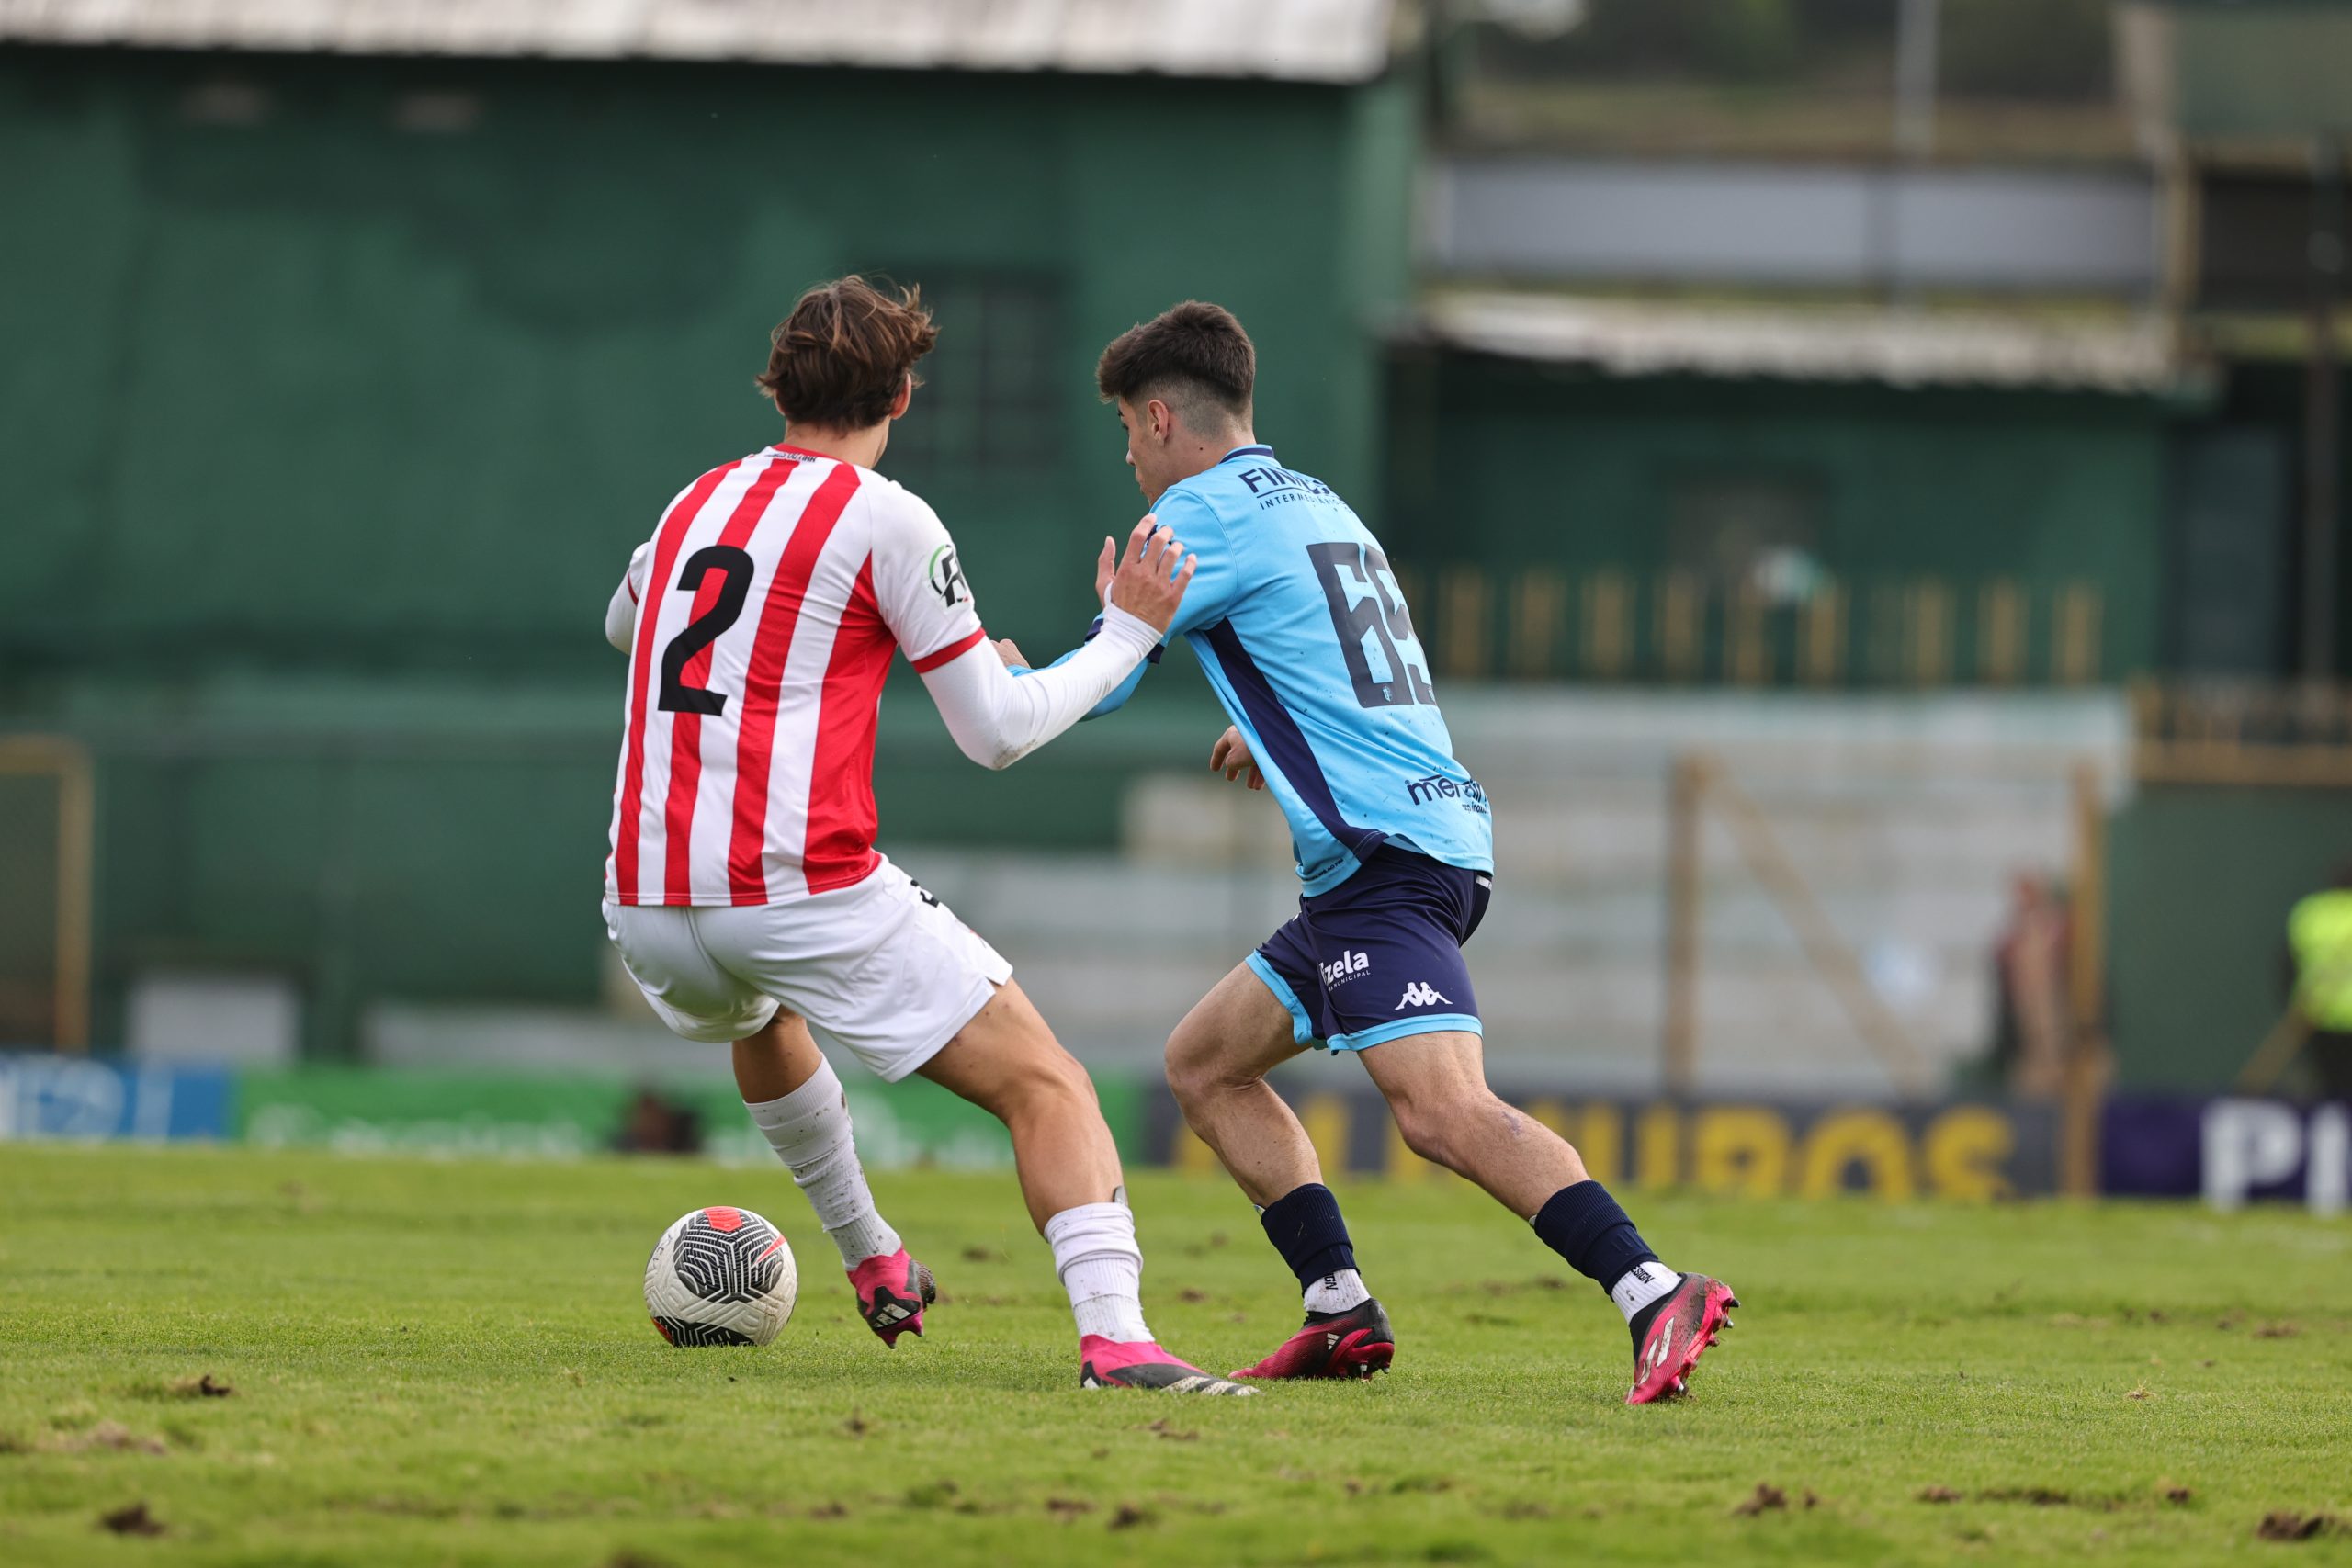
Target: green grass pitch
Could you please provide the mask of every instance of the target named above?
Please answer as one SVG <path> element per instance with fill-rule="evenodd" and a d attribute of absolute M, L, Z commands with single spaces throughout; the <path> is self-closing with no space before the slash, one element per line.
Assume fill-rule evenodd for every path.
<path fill-rule="evenodd" d="M 227 1150 L 0 1148 L 0 1563 L 650 1564 L 1900 1562 L 2352 1562 L 2352 1225 L 2270 1210 L 2223 1218 L 2186 1207 L 2030 1205 L 1983 1208 L 1639 1200 L 1634 1213 L 1669 1258 L 1731 1280 L 1747 1303 L 1679 1406 L 1626 1409 L 1630 1348 L 1614 1310 L 1492 1204 L 1456 1181 L 1344 1191 L 1368 1275 L 1399 1325 L 1398 1370 L 1367 1385 L 1280 1387 L 1249 1402 L 1079 1390 L 1067 1311 L 1008 1175 L 913 1172 L 876 1179 L 885 1208 L 944 1284 L 928 1338 L 888 1353 L 859 1325 L 831 1252 L 782 1171 L 621 1159 L 570 1166 L 367 1161 Z M 1222 1183 L 1150 1173 L 1136 1180 L 1153 1325 L 1170 1345 L 1220 1371 L 1262 1354 L 1294 1325 L 1295 1294 L 1242 1200 Z M 638 1280 L 652 1239 L 678 1213 L 711 1201 L 753 1206 L 785 1227 L 803 1268 L 799 1312 L 767 1350 L 673 1350 L 643 1319 Z"/>

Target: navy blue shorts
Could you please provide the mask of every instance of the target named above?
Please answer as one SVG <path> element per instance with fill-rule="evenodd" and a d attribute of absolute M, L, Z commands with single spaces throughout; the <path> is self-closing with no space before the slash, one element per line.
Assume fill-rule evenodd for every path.
<path fill-rule="evenodd" d="M 1406 1036 L 1450 1031 L 1483 1033 L 1463 948 L 1486 914 L 1491 889 L 1490 874 L 1444 863 L 1390 845 L 1376 851 L 1353 875 L 1326 894 L 1302 898 L 1300 913 L 1278 930 L 1246 962 L 1292 1015 L 1295 1041 L 1334 1050 L 1361 1049 Z"/>

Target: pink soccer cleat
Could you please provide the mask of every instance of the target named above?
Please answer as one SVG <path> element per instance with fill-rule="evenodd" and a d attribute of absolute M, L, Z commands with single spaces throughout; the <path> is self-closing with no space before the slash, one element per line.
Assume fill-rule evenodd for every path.
<path fill-rule="evenodd" d="M 1356 1306 L 1341 1313 L 1307 1313 L 1304 1326 L 1264 1360 L 1233 1373 L 1233 1377 L 1258 1380 L 1319 1379 L 1363 1379 L 1390 1367 L 1395 1352 L 1395 1336 L 1377 1298 L 1369 1298 Z"/>
<path fill-rule="evenodd" d="M 1258 1391 L 1208 1373 L 1170 1355 L 1155 1341 L 1120 1342 L 1092 1334 L 1081 1337 L 1081 1387 L 1091 1389 L 1119 1386 L 1164 1390 L 1169 1392 L 1228 1395 L 1254 1395 Z"/>
<path fill-rule="evenodd" d="M 1687 1380 L 1703 1351 L 1715 1344 L 1720 1331 L 1733 1326 L 1725 1309 L 1739 1304 L 1728 1285 L 1704 1275 L 1684 1274 L 1676 1288 L 1649 1312 L 1645 1327 L 1637 1331 L 1634 1351 L 1635 1381 L 1626 1398 L 1627 1404 L 1640 1404 L 1687 1393 Z"/>
<path fill-rule="evenodd" d="M 887 1347 L 894 1348 L 899 1335 L 910 1332 L 922 1336 L 923 1310 L 937 1299 L 936 1284 L 930 1270 L 902 1249 L 893 1253 L 868 1258 L 848 1271 L 862 1317 Z"/>

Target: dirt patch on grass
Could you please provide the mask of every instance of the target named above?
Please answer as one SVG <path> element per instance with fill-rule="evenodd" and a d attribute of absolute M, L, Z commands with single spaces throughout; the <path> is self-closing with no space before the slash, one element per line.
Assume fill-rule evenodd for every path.
<path fill-rule="evenodd" d="M 149 1434 L 135 1433 L 117 1422 L 102 1421 L 84 1430 L 57 1434 L 40 1445 L 44 1451 L 67 1453 L 108 1450 L 163 1455 L 168 1451 L 168 1446 L 162 1438 Z"/>
<path fill-rule="evenodd" d="M 1555 1275 L 1542 1275 L 1516 1281 L 1489 1280 L 1474 1282 L 1459 1282 L 1446 1287 L 1443 1293 L 1451 1295 L 1476 1294 L 1486 1296 L 1505 1296 L 1532 1292 L 1556 1292 L 1570 1290 L 1570 1280 Z"/>
<path fill-rule="evenodd" d="M 1965 1502 L 2028 1506 L 2035 1507 L 2067 1507 L 2111 1514 L 2134 1506 L 2148 1506 L 2157 1500 L 2173 1506 L 2186 1506 L 2195 1498 L 2191 1488 L 2165 1480 L 2158 1483 L 2153 1498 L 2106 1494 L 2080 1495 L 2043 1483 L 1980 1488 L 1969 1493 L 1940 1485 L 1925 1486 L 1914 1494 L 1916 1501 L 1938 1505 Z"/>
<path fill-rule="evenodd" d="M 1786 1511 L 1790 1506 L 1787 1495 L 1781 1489 L 1764 1483 L 1759 1483 L 1753 1493 L 1732 1509 L 1733 1515 L 1740 1517 L 1753 1517 L 1772 1511 Z"/>
<path fill-rule="evenodd" d="M 100 1516 L 99 1527 L 115 1534 L 151 1537 L 162 1535 L 167 1527 L 153 1516 L 145 1503 L 141 1501 Z"/>
<path fill-rule="evenodd" d="M 2310 1540 L 2323 1534 L 2352 1533 L 2352 1522 L 2326 1514 L 2304 1514 L 2292 1510 L 2274 1510 L 2261 1520 L 2256 1529 L 2257 1539 L 2269 1541 L 2292 1542 Z"/>
<path fill-rule="evenodd" d="M 1122 1504 L 1108 1522 L 1106 1528 L 1113 1531 L 1124 1530 L 1151 1522 L 1154 1516 L 1148 1510 L 1132 1504 Z"/>
<path fill-rule="evenodd" d="M 1149 1432 L 1163 1439 L 1180 1441 L 1191 1441 L 1197 1440 L 1199 1434 L 1197 1430 L 1174 1428 L 1165 1417 L 1137 1427 L 1133 1429 Z"/>
<path fill-rule="evenodd" d="M 1092 1512 L 1095 1506 L 1092 1503 L 1080 1499 L 1051 1497 L 1046 1500 L 1045 1506 L 1048 1514 L 1067 1523 L 1081 1515 Z"/>

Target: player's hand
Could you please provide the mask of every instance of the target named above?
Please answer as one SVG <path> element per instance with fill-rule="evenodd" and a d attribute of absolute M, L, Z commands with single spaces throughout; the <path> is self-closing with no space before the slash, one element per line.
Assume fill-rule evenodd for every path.
<path fill-rule="evenodd" d="M 1120 562 L 1108 583 L 1109 603 L 1140 619 L 1163 635 L 1168 629 L 1197 566 L 1196 558 L 1183 553 L 1182 544 L 1168 531 L 1159 529 L 1153 515 L 1147 514 L 1131 532 L 1125 558 Z"/>
<path fill-rule="evenodd" d="M 1004 664 L 1009 667 L 1034 668 L 1012 638 L 995 640 L 991 645 Z"/>
<path fill-rule="evenodd" d="M 1114 539 L 1106 535 L 1098 557 L 1095 576 L 1095 601 L 1098 605 L 1108 604 L 1108 589 L 1115 572 L 1116 561 L 1116 550 Z"/>
<path fill-rule="evenodd" d="M 1246 740 L 1236 727 L 1229 727 L 1213 747 L 1210 764 L 1213 771 L 1222 771 L 1229 783 L 1239 780 L 1246 770 L 1248 789 L 1261 792 L 1266 787 L 1262 773 L 1256 765 Z"/>

